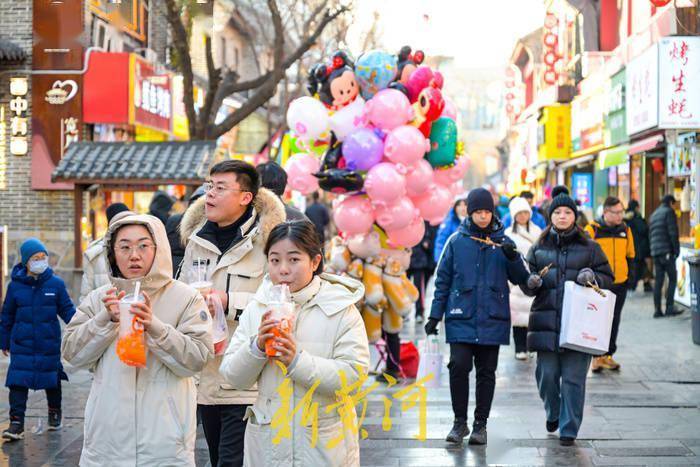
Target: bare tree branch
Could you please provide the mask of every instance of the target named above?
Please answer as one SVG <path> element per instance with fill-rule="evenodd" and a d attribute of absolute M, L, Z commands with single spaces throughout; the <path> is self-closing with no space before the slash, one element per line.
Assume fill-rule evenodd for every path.
<path fill-rule="evenodd" d="M 325 13 L 312 34 L 297 47 L 295 51 L 282 61 L 282 55 L 284 51 L 284 30 L 278 32 L 277 28 L 282 28 L 282 23 L 278 11 L 276 16 L 273 12 L 273 7 L 276 11 L 277 6 L 274 0 L 268 0 L 268 4 L 275 26 L 275 65 L 273 70 L 258 78 L 231 87 L 235 89 L 245 86 L 249 86 L 251 82 L 261 83 L 257 86 L 252 86 L 244 89 L 258 88 L 254 94 L 238 109 L 229 115 L 220 123 L 207 132 L 207 136 L 211 138 L 217 138 L 222 135 L 242 121 L 259 107 L 265 104 L 275 93 L 277 86 L 284 76 L 284 71 L 302 57 L 315 43 L 325 28 L 339 16 L 347 11 L 347 7 L 343 6 L 332 12 L 330 10 Z"/>
<path fill-rule="evenodd" d="M 174 38 L 173 42 L 178 54 L 178 64 L 183 77 L 183 86 L 184 94 L 183 101 L 188 122 L 191 138 L 195 138 L 197 121 L 194 103 L 194 78 L 187 31 L 186 30 L 175 2 L 175 0 L 164 0 L 166 9 L 166 16 L 167 20 L 170 25 Z"/>
<path fill-rule="evenodd" d="M 213 106 L 221 80 L 221 69 L 215 67 L 212 51 L 211 36 L 205 36 L 205 53 L 208 76 L 208 87 L 204 104 L 201 110 L 199 121 L 197 127 L 197 134 L 202 134 L 214 117 L 212 109 L 219 109 Z"/>

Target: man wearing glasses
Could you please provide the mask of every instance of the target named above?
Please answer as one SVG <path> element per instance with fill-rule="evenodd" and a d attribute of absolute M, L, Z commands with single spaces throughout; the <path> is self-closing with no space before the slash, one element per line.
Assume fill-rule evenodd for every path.
<path fill-rule="evenodd" d="M 259 177 L 253 165 L 237 160 L 229 160 L 216 164 L 211 170 L 205 188 L 206 193 L 188 208 L 181 223 L 181 237 L 186 246 L 183 260 L 176 277 L 184 281 L 192 281 L 197 275 L 196 269 L 204 265 L 209 277 L 198 277 L 212 282 L 211 295 L 218 297 L 227 316 L 229 339 L 237 327 L 239 317 L 262 281 L 266 260 L 263 250 L 268 236 L 273 227 L 285 220 L 284 206 L 276 195 L 264 188 L 260 188 Z M 246 422 L 243 418 L 247 407 L 256 400 L 256 391 L 235 391 L 218 372 L 222 357 L 218 356 L 209 361 L 200 376 L 198 388 L 198 408 L 209 450 L 212 466 L 240 466 L 243 462 L 243 447 Z"/>
<path fill-rule="evenodd" d="M 592 371 L 598 372 L 603 369 L 614 370 L 619 370 L 621 365 L 612 358 L 617 348 L 616 343 L 620 322 L 622 309 L 626 298 L 628 277 L 631 263 L 635 256 L 634 242 L 631 230 L 623 221 L 624 215 L 624 206 L 618 197 L 608 197 L 603 204 L 603 214 L 602 218 L 590 223 L 585 229 L 589 236 L 600 245 L 606 255 L 614 274 L 614 284 L 610 289 L 616 296 L 609 349 L 607 354 L 593 359 L 591 367 Z"/>

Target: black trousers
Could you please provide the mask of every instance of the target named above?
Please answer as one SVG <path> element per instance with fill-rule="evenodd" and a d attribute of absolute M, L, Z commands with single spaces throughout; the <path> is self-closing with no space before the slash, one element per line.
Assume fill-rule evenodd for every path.
<path fill-rule="evenodd" d="M 632 262 L 632 267 L 630 273 L 629 283 L 630 289 L 636 290 L 638 284 L 640 280 L 644 281 L 645 287 L 647 283 L 651 283 L 652 276 L 650 271 L 645 258 L 635 258 Z"/>
<path fill-rule="evenodd" d="M 198 405 L 198 409 L 208 447 L 212 467 L 239 467 L 243 465 L 244 443 L 244 438 L 247 421 L 242 420 L 246 409 L 249 405 Z"/>
<path fill-rule="evenodd" d="M 386 370 L 394 372 L 398 372 L 399 368 L 398 364 L 400 363 L 400 340 L 399 333 L 390 333 L 383 330 L 382 332 L 383 338 L 387 345 L 387 349 Z"/>
<path fill-rule="evenodd" d="M 519 327 L 513 326 L 512 331 L 513 329 L 513 339 L 515 347 L 515 352 L 518 353 L 527 351 L 527 334 L 528 330 L 527 327 Z"/>
<path fill-rule="evenodd" d="M 495 389 L 495 374 L 498 363 L 499 346 L 493 346 L 459 343 L 451 343 L 450 348 L 450 360 L 448 364 L 452 405 L 455 418 L 467 418 L 469 391 L 469 375 L 474 365 L 476 369 L 476 407 L 474 413 L 474 420 L 485 423 L 489 416 Z"/>
<path fill-rule="evenodd" d="M 416 304 L 416 316 L 424 316 L 424 301 L 426 284 L 429 277 L 429 271 L 426 269 L 409 269 L 407 272 L 409 277 L 419 292 L 419 298 Z"/>
<path fill-rule="evenodd" d="M 675 259 L 672 255 L 654 256 L 655 281 L 653 294 L 654 298 L 654 303 L 656 311 L 661 311 L 662 307 L 661 300 L 661 295 L 665 277 L 668 276 L 669 281 L 666 296 L 666 310 L 673 309 L 675 292 L 677 279 L 677 273 Z"/>
<path fill-rule="evenodd" d="M 627 287 L 627 283 L 622 283 L 620 284 L 614 284 L 610 289 L 616 296 L 612 326 L 608 353 L 606 355 L 613 356 L 617 349 L 617 342 L 616 344 L 621 318 L 621 313 L 625 302 L 628 289 Z"/>
<path fill-rule="evenodd" d="M 11 421 L 18 421 L 24 424 L 29 388 L 20 386 L 10 386 L 9 391 L 10 417 Z M 61 383 L 60 380 L 56 388 L 45 389 L 46 393 L 49 410 L 61 410 L 62 395 L 61 390 Z"/>

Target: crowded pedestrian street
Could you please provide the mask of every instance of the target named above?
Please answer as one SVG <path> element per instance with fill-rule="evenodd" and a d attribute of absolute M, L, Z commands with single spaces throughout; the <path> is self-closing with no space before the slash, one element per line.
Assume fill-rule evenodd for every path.
<path fill-rule="evenodd" d="M 637 291 L 629 297 L 629 311 L 623 316 L 619 356 L 621 371 L 589 374 L 585 420 L 580 432 L 578 446 L 572 450 L 558 446 L 558 439 L 547 432 L 534 379 L 534 361 L 516 361 L 512 346 L 502 348 L 497 378 L 497 390 L 491 414 L 488 446 L 452 446 L 443 439 L 452 422 L 447 374 L 443 375 L 439 388 L 428 390 L 427 413 L 427 440 L 418 442 L 414 438 L 419 429 L 417 407 L 403 411 L 397 406 L 391 410 L 392 426 L 387 432 L 382 429 L 383 408 L 382 397 L 400 390 L 401 386 L 379 389 L 368 396 L 369 406 L 363 425 L 370 436 L 360 443 L 362 467 L 420 466 L 539 465 L 582 466 L 700 465 L 700 348 L 690 342 L 689 315 L 660 321 L 652 318 L 653 310 L 646 294 Z M 45 410 L 44 398 L 39 392 L 30 398 L 27 413 L 28 433 L 23 444 L 3 444 L 0 460 L 8 465 L 32 467 L 78 465 L 83 435 L 83 410 L 92 379 L 87 371 L 70 373 L 70 383 L 65 385 L 64 426 L 62 432 L 47 432 L 45 423 L 41 426 Z M 196 446 L 196 466 L 210 466 L 204 436 L 200 429 Z M 401 333 L 402 339 L 421 339 L 421 329 L 413 323 L 408 323 Z M 0 423 L 7 422 L 6 389 L 2 393 L 4 416 Z M 3 359 L 3 372 L 7 366 L 7 359 Z"/>
<path fill-rule="evenodd" d="M 700 86 L 700 0 L 0 0 L 0 467 L 140 467 L 643 466 L 700 465 Z"/>

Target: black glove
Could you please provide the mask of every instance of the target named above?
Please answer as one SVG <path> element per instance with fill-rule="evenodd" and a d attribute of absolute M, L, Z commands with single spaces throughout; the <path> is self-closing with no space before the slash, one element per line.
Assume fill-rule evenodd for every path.
<path fill-rule="evenodd" d="M 426 323 L 424 327 L 425 331 L 427 335 L 437 335 L 438 333 L 437 326 L 439 322 L 439 320 L 435 318 L 430 317 Z"/>
<path fill-rule="evenodd" d="M 518 253 L 516 247 L 513 243 L 505 243 L 505 241 L 502 245 L 502 249 L 505 256 L 509 261 L 513 261 L 514 260 L 518 257 Z"/>
<path fill-rule="evenodd" d="M 592 283 L 596 282 L 595 274 L 591 268 L 585 268 L 580 270 L 577 276 L 576 282 L 581 285 L 586 286 L 589 282 Z"/>
<path fill-rule="evenodd" d="M 528 289 L 533 290 L 533 291 L 539 289 L 542 285 L 543 281 L 540 275 L 538 274 L 533 273 L 528 277 L 527 281 L 527 285 Z"/>

